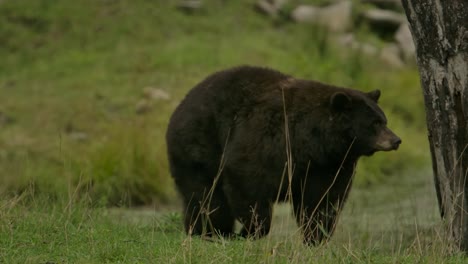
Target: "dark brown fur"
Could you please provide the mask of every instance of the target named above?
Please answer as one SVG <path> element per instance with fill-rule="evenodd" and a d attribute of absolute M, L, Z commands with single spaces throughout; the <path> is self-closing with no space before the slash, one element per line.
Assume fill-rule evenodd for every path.
<path fill-rule="evenodd" d="M 363 155 L 372 155 L 375 151 L 396 149 L 401 141 L 386 126 L 386 117 L 377 104 L 380 91 L 365 93 L 355 90 L 328 85 L 313 81 L 296 79 L 271 69 L 243 66 L 213 74 L 192 89 L 176 109 L 170 121 L 167 133 L 168 154 L 171 171 L 184 202 L 184 220 L 187 233 L 201 235 L 232 235 L 235 218 L 244 225 L 241 236 L 261 237 L 269 233 L 273 202 L 286 200 L 289 187 L 297 222 L 303 229 L 305 242 L 315 244 L 330 236 L 333 232 L 337 217 L 348 195 L 358 158 Z"/>

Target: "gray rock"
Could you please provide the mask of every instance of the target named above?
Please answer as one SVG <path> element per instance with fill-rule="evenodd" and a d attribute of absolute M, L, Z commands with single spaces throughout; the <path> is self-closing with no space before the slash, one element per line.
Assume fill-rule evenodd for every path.
<path fill-rule="evenodd" d="M 288 1 L 289 0 L 258 0 L 255 5 L 255 9 L 259 12 L 267 15 L 272 17 L 276 17 L 281 9 Z"/>
<path fill-rule="evenodd" d="M 401 50 L 403 57 L 404 60 L 408 62 L 409 61 L 414 61 L 415 59 L 415 51 L 416 51 L 411 32 L 410 33 L 409 25 L 406 23 L 402 23 L 396 32 L 394 37 L 398 45 Z"/>
<path fill-rule="evenodd" d="M 400 50 L 396 43 L 388 43 L 382 48 L 380 52 L 380 56 L 379 56 L 382 61 L 388 65 L 395 68 L 400 68 L 404 66 L 404 63 L 401 58 L 400 54 Z"/>
<path fill-rule="evenodd" d="M 89 139 L 89 135 L 87 133 L 80 131 L 72 131 L 74 132 L 70 132 L 68 135 L 70 138 L 71 139 L 75 141 L 82 141 L 80 142 L 87 141 Z"/>
<path fill-rule="evenodd" d="M 335 32 L 342 32 L 347 30 L 352 27 L 352 1 L 348 0 L 344 0 L 346 1 L 341 1 L 334 4 L 323 7 L 319 7 L 308 5 L 301 5 L 297 7 L 293 10 L 291 14 L 291 18 L 295 21 L 301 23 L 310 23 L 319 25 L 323 26 L 329 30 Z"/>
<path fill-rule="evenodd" d="M 277 16 L 278 10 L 270 1 L 266 0 L 260 0 L 256 2 L 255 7 L 256 10 L 261 13 L 273 17 Z"/>
<path fill-rule="evenodd" d="M 137 103 L 135 107 L 135 112 L 138 114 L 145 114 L 151 111 L 153 106 L 151 102 L 147 99 L 140 99 Z"/>
<path fill-rule="evenodd" d="M 358 50 L 362 53 L 368 55 L 376 55 L 378 51 L 377 47 L 374 46 L 374 45 L 367 43 L 360 42 L 358 46 L 357 45 L 357 50 Z"/>
<path fill-rule="evenodd" d="M 363 3 L 368 3 L 372 4 L 377 7 L 384 9 L 388 9 L 396 11 L 403 11 L 403 7 L 401 1 L 402 0 L 362 0 Z"/>
<path fill-rule="evenodd" d="M 320 8 L 318 7 L 313 6 L 309 5 L 302 5 L 298 6 L 293 10 L 291 14 L 291 18 L 296 22 L 315 23 L 317 23 L 319 19 L 319 12 Z"/>
<path fill-rule="evenodd" d="M 161 89 L 149 86 L 144 88 L 143 88 L 140 100 L 136 103 L 135 108 L 135 112 L 138 114 L 145 114 L 149 112 L 153 109 L 154 103 L 155 101 L 159 101 L 163 100 L 166 101 L 170 99 L 170 94 L 165 91 Z"/>
<path fill-rule="evenodd" d="M 358 52 L 368 56 L 373 56 L 379 59 L 388 65 L 392 67 L 398 68 L 404 66 L 404 62 L 401 60 L 399 47 L 394 43 L 390 43 L 386 45 L 379 51 L 379 49 L 373 45 L 363 42 L 356 40 L 354 35 L 352 33 L 348 34 L 342 35 L 337 38 L 338 44 L 351 50 L 355 52 Z"/>
<path fill-rule="evenodd" d="M 142 92 L 142 96 L 148 99 L 153 100 L 169 100 L 170 98 L 170 94 L 165 91 L 164 90 L 152 87 L 145 87 Z"/>
<path fill-rule="evenodd" d="M 190 14 L 195 12 L 202 8 L 203 4 L 201 0 L 181 0 L 177 6 L 178 9 L 186 13 Z"/>
<path fill-rule="evenodd" d="M 350 34 L 346 34 L 338 37 L 337 42 L 344 47 L 351 49 L 351 50 L 359 52 L 366 55 L 373 56 L 378 55 L 378 48 L 368 43 L 360 42 L 356 40 L 354 35 L 351 32 Z"/>
<path fill-rule="evenodd" d="M 89 134 L 76 128 L 73 124 L 69 122 L 69 123 L 66 124 L 65 128 L 65 132 L 70 139 L 77 141 L 87 141 L 89 138 Z"/>
<path fill-rule="evenodd" d="M 370 9 L 362 13 L 362 17 L 371 25 L 371 27 L 375 28 L 379 31 L 391 32 L 395 32 L 401 24 L 407 22 L 406 18 L 403 14 L 396 12 L 387 10 L 377 9 Z"/>

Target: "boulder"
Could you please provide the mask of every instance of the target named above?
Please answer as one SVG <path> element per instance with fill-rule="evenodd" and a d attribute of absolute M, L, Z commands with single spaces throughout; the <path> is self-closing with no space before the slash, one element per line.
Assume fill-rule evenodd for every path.
<path fill-rule="evenodd" d="M 378 48 L 368 43 L 360 42 L 354 38 L 356 37 L 351 33 L 350 33 L 338 37 L 337 42 L 342 46 L 369 56 L 374 56 L 378 54 Z"/>
<path fill-rule="evenodd" d="M 89 137 L 88 133 L 85 132 L 76 128 L 71 122 L 68 122 L 65 126 L 65 132 L 68 136 L 71 139 L 75 141 L 86 141 L 90 138 Z"/>
<path fill-rule="evenodd" d="M 68 134 L 69 138 L 75 141 L 82 141 L 80 142 L 87 141 L 89 139 L 89 135 L 87 133 L 80 131 L 73 131 Z"/>
<path fill-rule="evenodd" d="M 382 33 L 386 33 L 391 32 L 392 34 L 398 29 L 401 24 L 407 22 L 406 18 L 403 14 L 396 12 L 387 10 L 377 9 L 370 9 L 362 12 L 362 18 L 375 30 Z"/>
<path fill-rule="evenodd" d="M 299 5 L 293 10 L 291 14 L 291 18 L 296 22 L 303 23 L 317 23 L 318 21 L 320 8 L 318 7 L 313 6 L 309 5 Z"/>
<path fill-rule="evenodd" d="M 191 14 L 201 9 L 203 4 L 201 0 L 181 0 L 177 6 L 178 9 L 188 14 Z"/>
<path fill-rule="evenodd" d="M 362 0 L 363 3 L 369 3 L 377 7 L 384 9 L 388 9 L 396 11 L 403 11 L 403 7 L 401 1 L 402 0 Z"/>
<path fill-rule="evenodd" d="M 145 87 L 142 92 L 142 96 L 145 98 L 152 100 L 169 100 L 170 98 L 170 94 L 163 90 L 158 88 L 152 87 L 148 86 L 150 87 Z"/>
<path fill-rule="evenodd" d="M 149 86 L 144 88 L 143 88 L 140 100 L 136 103 L 135 108 L 135 112 L 138 114 L 145 114 L 149 112 L 153 109 L 155 101 L 165 101 L 170 99 L 170 94 L 165 91 L 161 89 Z"/>
<path fill-rule="evenodd" d="M 394 38 L 398 45 L 401 50 L 403 58 L 406 61 L 414 61 L 415 57 L 415 51 L 416 51 L 415 47 L 409 27 L 410 26 L 406 23 L 402 23 L 395 34 Z"/>
<path fill-rule="evenodd" d="M 344 0 L 346 1 L 341 1 L 334 4 L 322 7 L 318 7 L 309 5 L 300 5 L 293 10 L 291 14 L 291 18 L 295 21 L 299 23 L 307 23 L 316 24 L 324 27 L 331 31 L 336 32 L 342 32 L 347 30 L 352 27 L 352 1 L 348 0 Z"/>
<path fill-rule="evenodd" d="M 396 43 L 388 43 L 381 49 L 380 54 L 379 56 L 382 61 L 388 65 L 395 68 L 400 68 L 404 66 L 404 63 L 401 58 L 400 54 L 400 50 Z"/>
<path fill-rule="evenodd" d="M 388 43 L 380 50 L 374 45 L 356 40 L 354 35 L 352 33 L 348 34 L 342 35 L 337 38 L 338 44 L 351 50 L 369 56 L 373 56 L 379 59 L 386 64 L 392 67 L 398 68 L 404 66 L 404 63 L 401 58 L 400 54 L 400 50 L 396 43 Z"/>
<path fill-rule="evenodd" d="M 145 114 L 151 111 L 153 107 L 153 105 L 151 101 L 147 99 L 143 98 L 139 100 L 135 106 L 135 110 L 136 114 L 141 114 L 139 115 Z"/>
<path fill-rule="evenodd" d="M 258 0 L 255 5 L 255 9 L 259 12 L 267 15 L 272 17 L 276 17 L 281 9 L 287 2 L 289 0 Z"/>

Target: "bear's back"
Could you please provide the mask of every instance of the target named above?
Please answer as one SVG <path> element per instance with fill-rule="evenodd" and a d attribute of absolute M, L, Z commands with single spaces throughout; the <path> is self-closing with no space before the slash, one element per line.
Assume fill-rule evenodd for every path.
<path fill-rule="evenodd" d="M 186 105 L 197 105 L 204 104 L 217 110 L 222 112 L 223 109 L 230 108 L 236 109 L 253 103 L 270 91 L 278 88 L 278 84 L 291 77 L 277 71 L 266 68 L 247 66 L 241 66 L 217 72 L 209 76 L 191 90 L 181 104 L 181 106 Z"/>
<path fill-rule="evenodd" d="M 276 90 L 281 82 L 291 77 L 274 70 L 259 67 L 241 66 L 217 72 L 209 76 L 193 88 L 189 92 L 176 109 L 171 118 L 166 135 L 170 152 L 176 152 L 180 155 L 186 155 L 192 159 L 201 161 L 209 156 L 218 159 L 224 143 L 227 138 L 230 128 L 235 120 L 237 114 L 241 111 L 255 105 L 262 98 L 271 91 Z M 192 147 L 195 143 L 199 147 Z"/>

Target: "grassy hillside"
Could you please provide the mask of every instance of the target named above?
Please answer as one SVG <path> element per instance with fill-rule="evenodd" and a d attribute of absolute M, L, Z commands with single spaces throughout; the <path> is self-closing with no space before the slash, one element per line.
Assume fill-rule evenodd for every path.
<path fill-rule="evenodd" d="M 410 67 L 398 70 L 390 69 L 375 58 L 364 56 L 334 45 L 322 30 L 306 25 L 297 25 L 283 19 L 273 21 L 254 12 L 251 1 L 209 1 L 201 11 L 189 16 L 176 8 L 177 1 L 96 1 L 92 0 L 66 1 L 0 1 L 0 175 L 0 196 L 20 194 L 26 190 L 34 196 L 43 195 L 53 200 L 86 198 L 94 203 L 107 205 L 150 204 L 156 201 L 170 201 L 175 197 L 167 166 L 164 136 L 170 114 L 187 91 L 208 74 L 227 67 L 242 64 L 268 66 L 302 78 L 307 78 L 368 91 L 378 88 L 382 90 L 381 104 L 388 117 L 389 125 L 403 140 L 403 144 L 397 152 L 377 154 L 370 158 L 363 159 L 358 169 L 357 182 L 361 186 L 383 182 L 389 177 L 396 178 L 427 167 L 429 163 L 421 93 L 416 68 Z M 148 91 L 166 92 L 170 98 L 148 98 Z"/>

